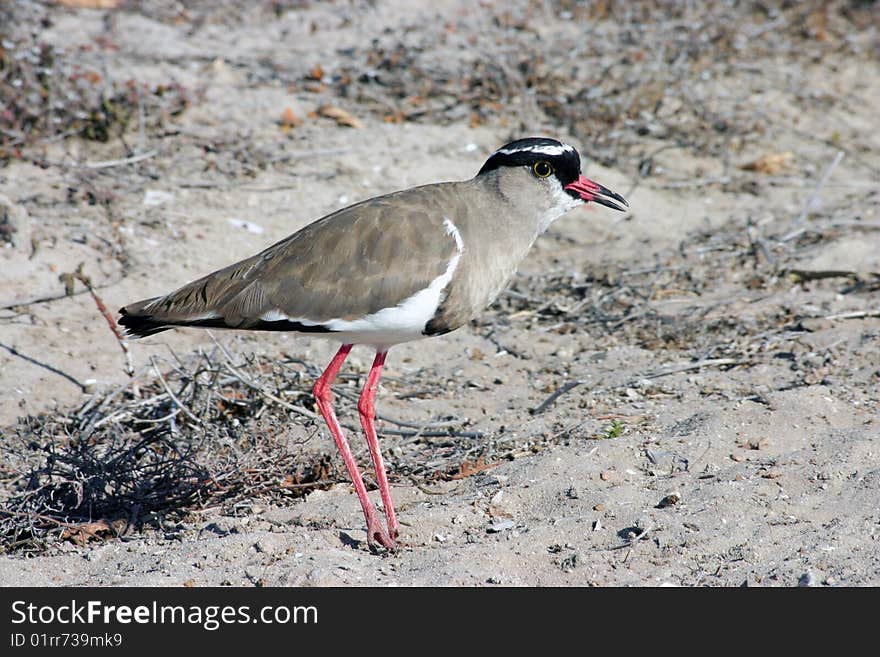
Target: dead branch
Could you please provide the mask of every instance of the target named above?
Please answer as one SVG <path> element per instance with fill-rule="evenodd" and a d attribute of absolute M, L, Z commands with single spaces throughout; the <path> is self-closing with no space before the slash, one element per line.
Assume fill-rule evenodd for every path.
<path fill-rule="evenodd" d="M 125 358 L 126 367 L 125 371 L 131 378 L 134 373 L 134 368 L 130 352 L 126 341 L 113 316 L 108 310 L 102 299 L 97 293 L 93 285 L 89 276 L 85 275 L 83 271 L 84 263 L 80 263 L 73 275 L 78 280 L 84 285 L 92 297 L 100 314 L 102 315 L 122 350 Z"/>

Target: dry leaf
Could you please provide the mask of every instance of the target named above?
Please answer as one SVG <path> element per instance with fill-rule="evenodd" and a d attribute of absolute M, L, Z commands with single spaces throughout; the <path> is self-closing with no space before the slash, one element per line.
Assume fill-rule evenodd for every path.
<path fill-rule="evenodd" d="M 765 155 L 749 163 L 740 166 L 740 170 L 755 171 L 759 173 L 768 174 L 772 175 L 790 169 L 790 161 L 793 157 L 792 152 L 786 152 L 782 153 L 773 153 Z"/>
<path fill-rule="evenodd" d="M 466 478 L 478 473 L 501 465 L 501 462 L 486 463 L 484 457 L 480 456 L 473 462 L 466 460 L 462 461 L 458 473 L 449 476 L 448 479 L 453 480 L 457 480 Z"/>
<path fill-rule="evenodd" d="M 322 105 L 317 110 L 318 115 L 335 120 L 338 125 L 356 128 L 363 128 L 362 122 L 357 118 L 345 110 L 332 105 Z"/>
<path fill-rule="evenodd" d="M 113 533 L 112 527 L 104 520 L 94 521 L 77 525 L 70 525 L 62 531 L 61 538 L 71 540 L 79 545 L 84 545 L 90 540 L 99 538 L 102 533 Z"/>
<path fill-rule="evenodd" d="M 285 133 L 290 131 L 293 128 L 303 123 L 303 120 L 296 116 L 291 107 L 285 107 L 280 120 L 280 124 L 282 129 Z"/>

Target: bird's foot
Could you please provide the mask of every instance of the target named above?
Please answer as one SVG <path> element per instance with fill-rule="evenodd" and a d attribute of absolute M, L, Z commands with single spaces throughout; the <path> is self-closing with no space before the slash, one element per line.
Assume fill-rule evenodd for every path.
<path fill-rule="evenodd" d="M 377 518 L 368 519 L 367 536 L 368 545 L 373 548 L 378 545 L 390 551 L 396 551 L 397 547 L 396 539 L 397 535 L 396 528 L 390 535 L 382 526 Z"/>

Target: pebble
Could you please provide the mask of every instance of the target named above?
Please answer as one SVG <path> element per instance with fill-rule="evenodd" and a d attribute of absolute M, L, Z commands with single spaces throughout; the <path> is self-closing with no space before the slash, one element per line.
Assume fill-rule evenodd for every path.
<path fill-rule="evenodd" d="M 754 450 L 761 450 L 766 448 L 769 444 L 769 440 L 766 438 L 761 438 L 759 439 L 752 439 L 748 441 L 747 445 L 749 449 Z"/>
<path fill-rule="evenodd" d="M 816 579 L 811 571 L 807 571 L 806 573 L 802 574 L 798 580 L 798 587 L 811 587 L 816 585 Z"/>
<path fill-rule="evenodd" d="M 499 533 L 513 528 L 515 525 L 514 521 L 507 519 L 499 520 L 488 526 L 487 531 L 489 533 Z"/>
<path fill-rule="evenodd" d="M 672 491 L 660 500 L 656 508 L 666 508 L 677 504 L 682 500 L 681 494 L 677 491 Z"/>
<path fill-rule="evenodd" d="M 85 554 L 85 560 L 92 562 L 96 562 L 101 560 L 103 556 L 103 551 L 99 549 L 95 549 Z"/>

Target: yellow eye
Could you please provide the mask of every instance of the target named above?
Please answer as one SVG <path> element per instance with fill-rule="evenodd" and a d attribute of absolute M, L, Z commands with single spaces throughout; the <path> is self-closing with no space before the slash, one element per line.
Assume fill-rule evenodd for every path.
<path fill-rule="evenodd" d="M 545 178 L 549 176 L 553 173 L 553 168 L 548 161 L 538 161 L 533 166 L 533 171 L 536 176 L 540 178 Z"/>

